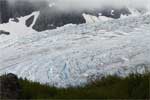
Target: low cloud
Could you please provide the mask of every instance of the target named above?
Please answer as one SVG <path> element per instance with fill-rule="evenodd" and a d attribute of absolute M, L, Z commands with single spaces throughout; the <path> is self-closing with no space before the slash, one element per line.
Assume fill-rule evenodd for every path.
<path fill-rule="evenodd" d="M 42 1 L 46 1 L 55 3 L 57 8 L 64 10 L 71 10 L 75 9 L 76 10 L 88 9 L 95 8 L 101 8 L 105 6 L 110 6 L 119 8 L 117 7 L 124 7 L 139 8 L 147 8 L 145 7 L 150 6 L 150 0 L 23 0 L 25 1 L 29 1 L 34 3 L 37 2 Z M 24 1 L 22 0 L 9 0 L 9 2 L 14 3 L 16 2 L 14 1 Z"/>
<path fill-rule="evenodd" d="M 125 7 L 123 6 L 127 7 L 138 8 L 142 8 L 146 7 L 149 2 L 149 0 L 52 0 L 56 2 L 58 8 L 59 7 L 62 9 L 66 9 L 66 10 L 71 8 L 82 9 L 87 8 L 85 9 L 92 8 L 100 8 L 104 6 L 120 7 Z"/>

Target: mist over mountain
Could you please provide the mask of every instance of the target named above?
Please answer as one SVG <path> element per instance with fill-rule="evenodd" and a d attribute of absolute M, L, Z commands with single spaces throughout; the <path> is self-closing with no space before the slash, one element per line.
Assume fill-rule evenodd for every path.
<path fill-rule="evenodd" d="M 100 8 L 106 6 L 119 7 L 123 7 L 127 6 L 128 7 L 141 8 L 145 8 L 149 2 L 149 0 L 9 0 L 7 1 L 13 4 L 19 1 L 27 1 L 32 3 L 39 2 L 43 2 L 56 3 L 56 6 L 61 8 L 62 9 L 68 10 L 66 9 L 73 10 L 70 8 L 74 8 L 79 10 L 82 9 L 96 8 Z"/>
<path fill-rule="evenodd" d="M 35 11 L 40 11 L 40 14 L 33 28 L 34 29 L 38 31 L 41 31 L 49 29 L 53 29 L 57 27 L 63 26 L 63 25 L 71 23 L 74 24 L 79 24 L 87 22 L 83 16 L 83 13 L 93 15 L 98 17 L 99 15 L 117 19 L 118 17 L 119 19 L 121 15 L 127 15 L 131 14 L 129 8 L 134 8 L 139 10 L 140 11 L 142 9 L 147 9 L 147 5 L 149 1 L 149 0 L 103 0 L 0 0 L 0 23 L 6 23 L 8 22 L 10 18 L 15 18 L 28 15 Z M 29 21 L 26 23 L 30 24 L 33 23 Z"/>

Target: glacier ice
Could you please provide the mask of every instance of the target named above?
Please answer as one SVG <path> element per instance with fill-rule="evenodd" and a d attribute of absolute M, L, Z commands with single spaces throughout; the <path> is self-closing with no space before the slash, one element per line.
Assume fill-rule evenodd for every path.
<path fill-rule="evenodd" d="M 123 77 L 131 73 L 137 72 L 142 73 L 150 70 L 150 15 L 146 14 L 148 15 L 134 16 L 124 18 L 99 22 L 95 23 L 77 25 L 69 24 L 62 27 L 58 27 L 57 29 L 40 32 L 32 31 L 25 28 L 21 31 L 17 31 L 17 29 L 8 36 L 0 35 L 0 74 L 8 73 L 12 73 L 16 74 L 20 77 L 25 77 L 30 80 L 48 84 L 60 87 L 75 86 L 83 84 L 87 82 L 87 78 L 91 75 L 99 75 L 103 76 L 116 74 Z"/>

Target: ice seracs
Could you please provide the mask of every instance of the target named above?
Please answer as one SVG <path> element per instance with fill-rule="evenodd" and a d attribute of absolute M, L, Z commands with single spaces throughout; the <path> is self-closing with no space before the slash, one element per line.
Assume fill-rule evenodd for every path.
<path fill-rule="evenodd" d="M 25 31 L 20 30 L 21 23 L 11 22 L 8 24 L 3 24 L 3 29 L 12 33 L 8 36 L 4 35 L 0 35 L 0 74 L 8 73 L 12 73 L 16 74 L 20 77 L 26 78 L 30 80 L 40 82 L 45 84 L 45 83 L 59 87 L 75 86 L 83 84 L 87 82 L 87 78 L 92 75 L 96 75 L 100 77 L 108 75 L 113 75 L 126 76 L 130 73 L 143 73 L 150 70 L 150 37 L 150 15 L 139 15 L 141 16 L 136 16 L 118 19 L 116 20 L 101 21 L 97 23 L 85 24 L 78 25 L 72 24 L 66 25 L 62 27 L 58 27 L 57 29 L 44 31 L 43 32 L 29 31 L 28 28 L 21 28 Z M 29 17 L 20 18 L 20 22 L 24 23 L 25 19 L 30 18 Z M 35 14 L 33 15 L 38 15 L 37 11 Z M 21 34 L 23 36 L 17 36 Z M 0 26 L 2 29 L 2 24 Z"/>

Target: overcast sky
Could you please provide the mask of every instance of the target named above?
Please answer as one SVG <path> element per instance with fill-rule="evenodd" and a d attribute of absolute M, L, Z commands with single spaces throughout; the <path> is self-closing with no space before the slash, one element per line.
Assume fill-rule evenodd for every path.
<path fill-rule="evenodd" d="M 67 10 L 68 9 L 74 8 L 77 9 L 93 8 L 99 8 L 104 6 L 104 5 L 117 7 L 121 7 L 125 6 L 137 8 L 138 7 L 143 7 L 143 8 L 149 5 L 150 4 L 150 0 L 29 0 L 30 1 L 35 1 L 33 2 L 41 1 L 45 1 L 56 2 L 58 8 Z M 17 1 L 15 0 L 8 0 L 11 2 Z M 26 0 L 24 0 L 26 1 L 28 1 Z"/>

